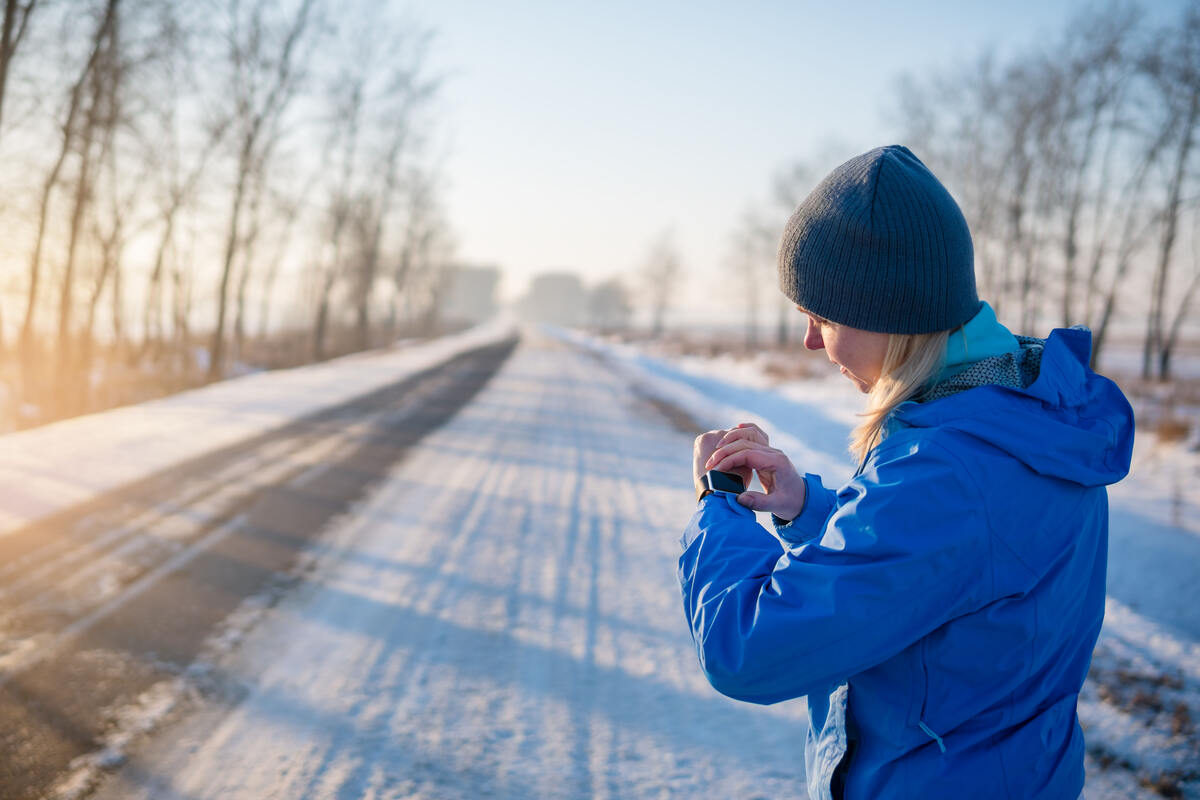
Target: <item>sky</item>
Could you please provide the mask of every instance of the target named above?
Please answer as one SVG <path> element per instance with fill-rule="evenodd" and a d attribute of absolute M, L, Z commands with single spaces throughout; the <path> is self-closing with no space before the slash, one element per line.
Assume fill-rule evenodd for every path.
<path fill-rule="evenodd" d="M 859 152 L 898 140 L 888 112 L 900 75 L 926 76 L 973 60 L 989 47 L 1002 54 L 1055 38 L 1086 3 L 1020 0 L 998 3 L 929 0 L 908 2 L 564 2 L 441 0 L 411 5 L 411 16 L 437 32 L 429 63 L 445 77 L 440 103 L 444 145 L 445 202 L 461 262 L 496 265 L 506 271 L 501 294 L 510 299 L 523 292 L 532 274 L 553 270 L 576 270 L 588 283 L 635 273 L 657 236 L 668 230 L 682 256 L 686 278 L 674 312 L 678 318 L 712 319 L 729 311 L 726 260 L 732 228 L 748 206 L 770 209 L 771 175 L 797 160 L 821 157 L 824 171 Z M 1177 0 L 1159 0 L 1149 6 L 1153 16 L 1179 8 Z"/>

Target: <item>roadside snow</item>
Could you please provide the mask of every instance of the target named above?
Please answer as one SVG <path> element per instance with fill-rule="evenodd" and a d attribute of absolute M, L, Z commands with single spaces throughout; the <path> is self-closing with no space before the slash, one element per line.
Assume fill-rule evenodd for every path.
<path fill-rule="evenodd" d="M 516 328 L 512 320 L 497 320 L 460 333 L 409 347 L 368 352 L 294 369 L 256 373 L 150 402 L 71 419 L 0 437 L 0 536 L 49 515 L 188 460 L 252 438 L 304 416 L 390 384 L 470 350 L 510 336 Z"/>

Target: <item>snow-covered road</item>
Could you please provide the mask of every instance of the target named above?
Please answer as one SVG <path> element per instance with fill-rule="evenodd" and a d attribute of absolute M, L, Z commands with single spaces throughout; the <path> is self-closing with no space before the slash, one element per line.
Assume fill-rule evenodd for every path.
<path fill-rule="evenodd" d="M 97 797 L 167 800 L 298 798 L 520 798 L 803 797 L 804 704 L 799 701 L 761 709 L 717 696 L 701 676 L 682 615 L 674 573 L 680 529 L 694 507 L 688 476 L 693 429 L 677 415 L 673 420 L 607 365 L 560 342 L 528 336 L 488 385 L 446 425 L 432 432 L 389 472 L 386 480 L 327 531 L 298 587 L 265 611 L 250 603 L 209 647 L 207 662 L 189 670 L 186 696 L 152 734 L 128 743 L 128 759 L 100 786 Z M 124 718 L 124 737 L 141 724 L 135 708 Z M 142 701 L 146 719 L 157 714 L 153 692 Z"/>

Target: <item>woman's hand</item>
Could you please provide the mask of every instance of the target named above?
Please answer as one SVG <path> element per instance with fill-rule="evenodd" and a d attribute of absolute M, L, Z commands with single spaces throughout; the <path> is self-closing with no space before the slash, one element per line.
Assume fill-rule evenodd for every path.
<path fill-rule="evenodd" d="M 732 429 L 710 431 L 697 437 L 694 444 L 694 481 L 698 495 L 704 487 L 703 476 L 712 467 L 706 466 L 712 454 L 722 443 L 739 438 L 751 438 L 764 444 L 768 442 L 767 434 L 752 423 L 741 423 Z M 744 485 L 749 486 L 753 475 L 753 468 L 727 470 L 742 478 Z"/>
<path fill-rule="evenodd" d="M 783 452 L 770 446 L 766 433 L 752 423 L 744 423 L 728 431 L 718 439 L 714 438 L 705 463 L 695 465 L 698 476 L 711 469 L 736 473 L 749 485 L 752 471 L 757 473 L 765 493 L 747 491 L 738 496 L 738 503 L 755 510 L 771 512 L 783 520 L 793 520 L 803 508 L 806 497 L 806 486 L 804 480 Z M 713 431 L 697 439 L 697 458 L 700 451 L 700 439 L 723 432 Z"/>
<path fill-rule="evenodd" d="M 704 487 L 703 477 L 707 469 L 705 465 L 711 455 L 721 442 L 729 431 L 721 429 L 707 432 L 697 437 L 694 442 L 693 462 L 694 480 L 697 496 L 701 493 Z"/>

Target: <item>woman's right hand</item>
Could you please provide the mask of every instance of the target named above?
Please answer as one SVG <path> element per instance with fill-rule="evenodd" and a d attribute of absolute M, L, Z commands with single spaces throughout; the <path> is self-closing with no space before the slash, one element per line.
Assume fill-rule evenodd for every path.
<path fill-rule="evenodd" d="M 754 423 L 742 423 L 727 432 L 709 457 L 704 468 L 730 472 L 756 471 L 765 493 L 747 491 L 737 496 L 739 503 L 753 510 L 771 512 L 781 519 L 790 521 L 799 515 L 804 506 L 806 495 L 806 482 L 783 452 L 770 446 L 767 434 Z"/>

